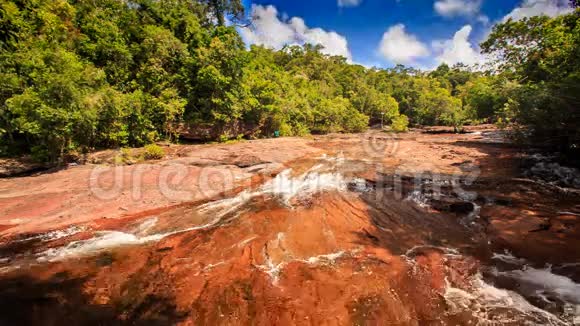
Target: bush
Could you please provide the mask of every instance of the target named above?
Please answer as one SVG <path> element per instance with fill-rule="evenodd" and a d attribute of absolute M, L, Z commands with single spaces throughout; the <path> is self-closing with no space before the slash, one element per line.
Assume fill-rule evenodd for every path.
<path fill-rule="evenodd" d="M 409 121 L 408 117 L 405 115 L 399 115 L 392 120 L 392 124 L 391 127 L 393 131 L 398 132 L 404 132 L 408 131 L 408 127 Z"/>
<path fill-rule="evenodd" d="M 229 142 L 230 138 L 229 136 L 225 134 L 221 134 L 218 138 L 218 142 L 221 143 L 225 143 Z"/>
<path fill-rule="evenodd" d="M 136 163 L 139 159 L 138 157 L 133 157 L 132 152 L 131 154 L 131 149 L 127 148 L 120 148 L 120 153 L 115 156 L 114 159 L 114 164 L 117 165 L 131 165 Z"/>
<path fill-rule="evenodd" d="M 43 146 L 37 145 L 39 146 L 33 146 L 31 149 L 31 154 L 32 160 L 39 163 L 48 162 L 51 160 L 51 155 L 50 151 Z"/>
<path fill-rule="evenodd" d="M 282 123 L 279 128 L 280 134 L 280 136 L 285 137 L 294 136 L 294 133 L 291 126 L 290 125 L 286 123 Z"/>
<path fill-rule="evenodd" d="M 295 136 L 306 136 L 311 134 L 311 133 L 308 127 L 305 125 L 299 122 L 295 124 L 292 129 Z"/>
<path fill-rule="evenodd" d="M 161 159 L 165 156 L 165 153 L 163 149 L 159 146 L 155 144 L 149 144 L 151 145 L 146 145 L 145 148 L 144 158 L 148 160 L 152 160 Z"/>
<path fill-rule="evenodd" d="M 343 125 L 344 131 L 354 133 L 362 132 L 368 129 L 369 117 L 359 112 L 354 109 L 348 111 L 347 115 L 344 120 Z"/>

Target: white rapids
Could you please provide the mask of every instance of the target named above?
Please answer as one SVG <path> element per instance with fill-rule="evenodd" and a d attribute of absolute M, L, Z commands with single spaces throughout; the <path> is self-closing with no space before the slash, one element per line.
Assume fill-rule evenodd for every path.
<path fill-rule="evenodd" d="M 455 287 L 448 283 L 445 294 L 445 298 L 450 307 L 450 313 L 469 312 L 478 319 L 478 324 L 489 325 L 512 323 L 528 325 L 573 325 L 580 324 L 580 284 L 568 277 L 554 273 L 552 267 L 536 268 L 529 266 L 526 259 L 517 257 L 508 251 L 493 254 L 492 259 L 504 264 L 501 270 L 496 267 L 490 268 L 489 274 L 496 281 L 508 281 L 516 287 L 511 290 L 498 288 L 488 282 L 479 274 L 472 277 L 470 289 L 462 289 Z M 549 309 L 560 305 L 560 309 Z"/>
<path fill-rule="evenodd" d="M 471 281 L 471 288 L 467 291 L 447 284 L 446 291 L 444 297 L 449 307 L 449 314 L 455 314 L 468 313 L 477 319 L 477 325 L 499 325 L 506 324 L 539 325 L 567 325 L 568 323 L 548 312 L 534 306 L 518 293 L 511 291 L 498 288 L 485 282 L 478 273 Z"/>
<path fill-rule="evenodd" d="M 287 207 L 292 208 L 292 199 L 306 199 L 317 193 L 331 191 L 346 192 L 350 183 L 361 184 L 360 180 L 345 178 L 335 167 L 344 161 L 340 158 L 325 157 L 321 159 L 322 163 L 314 166 L 302 174 L 295 176 L 292 169 L 287 169 L 281 172 L 274 178 L 254 190 L 246 190 L 239 193 L 234 197 L 218 200 L 199 206 L 196 210 L 199 215 L 212 218 L 207 224 L 161 233 L 150 234 L 157 222 L 157 218 L 153 217 L 146 220 L 133 230 L 125 231 L 112 230 L 96 232 L 93 238 L 71 242 L 61 247 L 51 248 L 35 255 L 37 263 L 58 261 L 70 258 L 92 255 L 105 250 L 123 246 L 139 245 L 159 241 L 169 236 L 186 232 L 210 228 L 216 226 L 226 217 L 237 217 L 244 206 L 254 199 L 261 196 L 269 196 L 278 200 Z M 69 236 L 72 232 L 64 231 L 54 231 L 54 236 L 44 237 L 48 240 Z"/>
<path fill-rule="evenodd" d="M 580 284 L 565 276 L 553 273 L 550 267 L 540 269 L 529 267 L 526 259 L 516 257 L 508 251 L 493 254 L 492 259 L 503 264 L 508 270 L 500 271 L 495 267 L 491 268 L 491 278 L 494 283 L 499 280 L 508 280 L 517 287 L 511 290 L 497 287 L 479 273 L 472 276 L 468 279 L 468 284 L 460 287 L 446 280 L 445 292 L 443 296 L 447 304 L 447 316 L 466 316 L 469 320 L 465 323 L 477 325 L 501 325 L 505 324 L 516 325 L 575 325 L 580 324 Z M 461 259 L 461 254 L 454 248 L 431 246 L 413 246 L 403 257 L 415 267 L 414 255 L 423 248 L 442 251 L 447 259 Z M 554 310 L 554 302 L 559 303 L 560 309 Z"/>
<path fill-rule="evenodd" d="M 158 241 L 169 236 L 182 233 L 207 228 L 217 223 L 217 219 L 208 224 L 171 232 L 148 235 L 141 236 L 137 234 L 129 233 L 118 231 L 105 231 L 95 232 L 95 237 L 85 240 L 73 241 L 65 246 L 56 248 L 51 248 L 36 255 L 36 261 L 40 263 L 45 262 L 51 262 L 58 261 L 70 258 L 80 257 L 94 254 L 105 250 L 123 246 L 139 245 Z M 140 230 L 145 230 L 153 227 L 156 222 L 155 218 L 144 221 L 138 228 Z"/>

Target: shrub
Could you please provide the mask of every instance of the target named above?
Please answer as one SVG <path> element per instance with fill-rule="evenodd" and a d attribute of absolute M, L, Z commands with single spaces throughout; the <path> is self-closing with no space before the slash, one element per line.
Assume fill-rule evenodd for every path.
<path fill-rule="evenodd" d="M 391 127 L 393 131 L 398 132 L 404 132 L 408 131 L 408 127 L 409 121 L 408 117 L 405 115 L 399 115 L 392 120 L 392 124 Z"/>
<path fill-rule="evenodd" d="M 33 146 L 31 149 L 31 156 L 33 161 L 41 163 L 43 162 L 47 162 L 51 160 L 51 155 L 50 151 L 43 146 L 37 145 L 39 146 Z"/>
<path fill-rule="evenodd" d="M 280 134 L 282 137 L 294 136 L 294 133 L 291 126 L 290 125 L 286 123 L 282 123 L 279 128 Z"/>
<path fill-rule="evenodd" d="M 221 143 L 227 143 L 230 139 L 230 137 L 229 136 L 225 134 L 221 134 L 218 138 L 218 142 Z"/>
<path fill-rule="evenodd" d="M 150 160 L 162 159 L 165 155 L 165 153 L 163 149 L 159 146 L 155 144 L 145 145 L 145 151 L 144 155 L 145 159 Z"/>
<path fill-rule="evenodd" d="M 119 153 L 114 157 L 114 161 L 113 161 L 115 165 L 131 165 L 136 163 L 138 159 L 138 158 L 132 156 L 131 149 L 127 148 L 121 148 Z"/>

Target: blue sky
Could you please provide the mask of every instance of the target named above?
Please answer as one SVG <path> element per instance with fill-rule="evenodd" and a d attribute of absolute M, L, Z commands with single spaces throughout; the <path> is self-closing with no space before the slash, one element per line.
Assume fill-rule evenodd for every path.
<path fill-rule="evenodd" d="M 399 63 L 426 69 L 430 69 L 443 62 L 450 64 L 461 62 L 468 64 L 484 63 L 485 58 L 480 55 L 478 45 L 489 32 L 493 24 L 509 17 L 517 19 L 524 17 L 541 14 L 553 16 L 569 12 L 568 0 L 245 0 L 246 9 L 253 18 L 253 27 L 241 30 L 244 40 L 249 44 L 260 44 L 277 49 L 285 44 L 316 43 L 322 44 L 328 53 L 346 56 L 350 61 L 368 66 L 388 67 Z"/>

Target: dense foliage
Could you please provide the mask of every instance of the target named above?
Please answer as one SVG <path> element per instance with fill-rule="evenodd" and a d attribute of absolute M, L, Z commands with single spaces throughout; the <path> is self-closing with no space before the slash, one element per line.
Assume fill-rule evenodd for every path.
<path fill-rule="evenodd" d="M 499 113 L 504 122 L 510 122 L 527 128 L 531 135 L 547 145 L 557 145 L 562 152 L 567 153 L 577 152 L 580 143 L 580 8 L 576 12 L 554 18 L 544 16 L 533 17 L 518 21 L 511 20 L 495 26 L 487 41 L 482 44 L 483 51 L 496 57 L 500 75 L 510 81 L 506 86 L 504 91 L 507 101 Z"/>
<path fill-rule="evenodd" d="M 409 125 L 447 124 L 459 131 L 465 123 L 511 119 L 532 124 L 544 121 L 547 127 L 557 127 L 569 113 L 558 108 L 571 108 L 577 99 L 568 95 L 578 84 L 578 55 L 578 28 L 573 15 L 556 19 L 538 18 L 521 22 L 510 22 L 497 27 L 484 48 L 489 52 L 502 52 L 506 60 L 505 73 L 495 74 L 473 71 L 462 65 L 451 67 L 444 65 L 429 73 L 400 66 L 384 70 L 348 64 L 346 58 L 324 55 L 318 45 L 290 46 L 278 51 L 256 46 L 246 47 L 234 26 L 227 27 L 227 22 L 243 23 L 243 7 L 239 0 L 0 0 L 0 155 L 31 154 L 39 160 L 57 161 L 67 156 L 96 149 L 146 145 L 159 140 L 174 140 L 184 131 L 203 140 L 223 140 L 242 137 L 268 137 L 278 130 L 282 136 L 335 132 L 359 132 L 374 124 L 392 125 L 393 131 L 405 131 Z M 511 47 L 510 38 L 529 31 L 544 48 L 527 52 Z M 524 115 L 525 109 L 539 114 Z"/>

